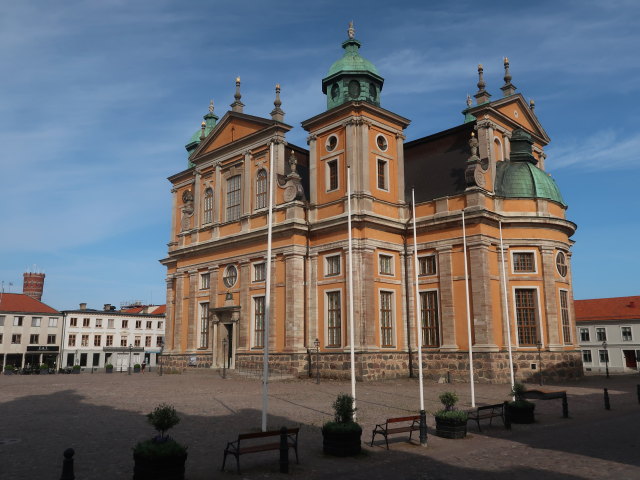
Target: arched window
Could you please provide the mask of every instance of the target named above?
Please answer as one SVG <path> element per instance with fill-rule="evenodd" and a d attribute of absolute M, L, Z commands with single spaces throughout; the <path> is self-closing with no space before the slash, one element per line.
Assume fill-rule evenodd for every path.
<path fill-rule="evenodd" d="M 256 179 L 256 209 L 266 208 L 267 204 L 267 173 L 265 169 L 260 169 L 257 174 Z"/>
<path fill-rule="evenodd" d="M 213 222 L 213 188 L 209 187 L 205 189 L 204 198 L 204 210 L 203 223 L 208 224 Z"/>
<path fill-rule="evenodd" d="M 227 210 L 226 219 L 228 221 L 234 221 L 239 219 L 241 215 L 241 175 L 236 175 L 227 179 L 227 199 L 226 212 Z"/>
<path fill-rule="evenodd" d="M 504 154 L 503 150 L 502 143 L 498 137 L 494 138 L 494 157 L 496 162 L 504 160 Z"/>

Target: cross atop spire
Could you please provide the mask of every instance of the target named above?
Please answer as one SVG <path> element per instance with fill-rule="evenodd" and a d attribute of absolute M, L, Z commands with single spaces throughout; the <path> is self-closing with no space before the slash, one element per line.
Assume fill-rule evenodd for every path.
<path fill-rule="evenodd" d="M 485 90 L 486 84 L 484 80 L 483 71 L 483 65 L 479 63 L 478 68 L 478 73 L 479 79 L 477 84 L 478 88 L 478 92 L 473 96 L 476 98 L 477 104 L 481 104 L 489 101 L 491 95 Z"/>
<path fill-rule="evenodd" d="M 243 113 L 243 109 L 244 105 L 241 101 L 240 84 L 241 86 L 240 80 L 240 76 L 236 77 L 236 91 L 234 96 L 235 100 L 230 106 L 232 107 L 232 111 L 236 112 Z"/>
<path fill-rule="evenodd" d="M 505 72 L 504 78 L 505 84 L 500 88 L 503 92 L 503 96 L 509 96 L 515 93 L 516 88 L 511 82 L 512 77 L 510 73 L 509 66 L 509 61 L 508 57 L 504 57 L 504 60 L 503 60 Z"/>

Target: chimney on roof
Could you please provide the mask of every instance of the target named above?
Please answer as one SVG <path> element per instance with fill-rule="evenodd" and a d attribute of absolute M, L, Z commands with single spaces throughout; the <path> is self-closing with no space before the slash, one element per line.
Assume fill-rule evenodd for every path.
<path fill-rule="evenodd" d="M 40 301 L 42 297 L 44 284 L 45 275 L 44 273 L 28 272 L 23 273 L 23 294 L 31 297 L 39 301 Z"/>
<path fill-rule="evenodd" d="M 86 310 L 87 306 L 87 303 L 80 303 L 79 306 L 80 310 Z"/>
<path fill-rule="evenodd" d="M 627 306 L 627 307 L 632 308 L 636 307 L 635 306 L 635 301 L 630 301 L 628 305 Z"/>
<path fill-rule="evenodd" d="M 103 306 L 104 311 L 110 311 L 111 309 L 111 304 L 104 304 L 104 308 Z"/>

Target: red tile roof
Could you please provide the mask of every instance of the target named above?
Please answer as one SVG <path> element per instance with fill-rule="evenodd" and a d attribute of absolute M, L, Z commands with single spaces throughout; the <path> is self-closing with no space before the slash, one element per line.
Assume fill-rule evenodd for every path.
<path fill-rule="evenodd" d="M 166 305 L 158 305 L 156 306 L 152 305 L 147 306 L 140 306 L 122 309 L 120 313 L 135 314 L 144 314 L 142 313 L 157 315 L 161 315 L 166 313 Z M 145 308 L 147 310 L 145 313 Z"/>
<path fill-rule="evenodd" d="M 158 315 L 162 314 L 162 315 L 166 314 L 166 304 L 164 305 L 160 305 L 151 313 L 155 314 L 159 314 Z"/>
<path fill-rule="evenodd" d="M 2 293 L 0 296 L 0 312 L 34 313 L 47 313 L 60 314 L 60 312 L 45 304 L 29 296 L 23 294 L 7 293 Z"/>
<path fill-rule="evenodd" d="M 621 320 L 640 319 L 640 296 L 630 296 L 628 297 L 621 297 L 597 299 L 579 300 L 574 301 L 575 306 L 576 322 L 598 320 L 596 321 L 607 320 Z"/>

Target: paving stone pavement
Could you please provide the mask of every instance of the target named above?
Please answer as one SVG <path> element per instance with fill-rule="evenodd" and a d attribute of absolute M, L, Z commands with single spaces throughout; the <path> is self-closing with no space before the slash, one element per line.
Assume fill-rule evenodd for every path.
<path fill-rule="evenodd" d="M 79 375 L 0 376 L 0 480 L 60 479 L 64 449 L 75 448 L 75 479 L 131 479 L 133 469 L 132 446 L 154 434 L 144 415 L 161 402 L 173 404 L 183 420 L 170 432 L 175 439 L 189 446 L 186 479 L 317 479 L 324 478 L 442 480 L 468 479 L 640 479 L 640 406 L 635 392 L 640 376 L 592 377 L 561 385 L 544 386 L 548 389 L 566 389 L 569 396 L 570 419 L 562 419 L 560 401 L 537 401 L 535 425 L 514 425 L 511 431 L 505 430 L 499 420 L 479 433 L 471 422 L 468 437 L 457 441 L 435 437 L 433 416 L 428 415 L 429 435 L 427 448 L 400 436 L 392 441 L 387 451 L 382 440 L 369 447 L 372 427 L 388 417 L 416 414 L 419 407 L 418 381 L 412 378 L 357 384 L 358 421 L 363 425 L 363 454 L 353 458 L 335 458 L 322 455 L 321 425 L 331 417 L 331 403 L 339 392 L 350 392 L 350 382 L 302 380 L 275 381 L 269 384 L 269 429 L 301 424 L 299 440 L 300 464 L 292 463 L 291 474 L 279 474 L 277 451 L 242 457 L 242 475 L 236 474 L 234 462 L 228 462 L 227 471 L 220 472 L 224 446 L 239 433 L 259 430 L 261 422 L 261 381 L 237 377 L 222 379 L 217 371 L 197 374 L 128 374 L 83 373 Z M 425 384 L 426 411 L 433 412 L 439 408 L 438 395 L 447 389 L 459 393 L 461 409 L 470 406 L 469 384 Z M 476 403 L 497 403 L 508 399 L 508 385 L 476 385 Z M 602 387 L 609 387 L 612 410 L 604 410 Z"/>

